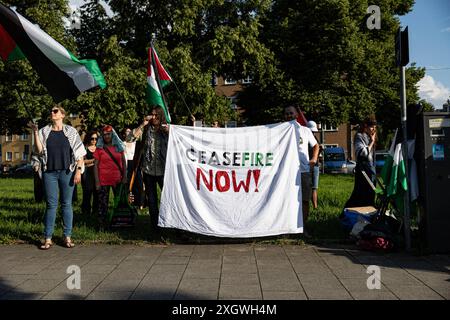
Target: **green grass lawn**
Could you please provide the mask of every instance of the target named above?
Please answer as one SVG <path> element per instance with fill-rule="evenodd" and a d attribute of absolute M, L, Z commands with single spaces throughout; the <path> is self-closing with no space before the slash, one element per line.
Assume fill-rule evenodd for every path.
<path fill-rule="evenodd" d="M 75 243 L 108 243 L 112 244 L 131 243 L 170 243 L 175 242 L 182 243 L 187 242 L 204 243 L 230 241 L 261 242 L 283 243 L 288 242 L 301 242 L 301 235 L 295 235 L 248 239 L 221 239 L 167 229 L 163 231 L 162 238 L 154 236 L 150 231 L 150 221 L 149 216 L 145 211 L 138 216 L 136 227 L 127 229 L 107 229 L 99 228 L 96 217 L 81 214 L 80 205 L 83 193 L 79 185 L 78 191 L 78 201 L 74 206 L 74 223 L 73 236 Z M 0 243 L 16 243 L 20 242 L 37 243 L 41 240 L 43 231 L 43 217 L 45 209 L 45 203 L 35 203 L 33 193 L 33 180 L 29 178 L 0 178 Z M 345 239 L 345 235 L 341 229 L 338 218 L 346 201 L 350 195 L 353 187 L 353 175 L 322 175 L 320 179 L 319 192 L 319 208 L 311 211 L 310 218 L 306 226 L 313 237 L 312 241 L 341 241 Z M 62 230 L 62 220 L 58 213 L 55 229 L 55 241 L 61 240 Z"/>

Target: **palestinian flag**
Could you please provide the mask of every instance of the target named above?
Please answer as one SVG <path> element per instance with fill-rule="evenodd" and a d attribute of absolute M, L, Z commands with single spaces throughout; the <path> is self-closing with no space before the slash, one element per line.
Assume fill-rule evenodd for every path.
<path fill-rule="evenodd" d="M 300 110 L 297 119 L 296 119 L 299 124 L 303 126 L 307 127 L 307 120 L 303 112 L 303 111 Z"/>
<path fill-rule="evenodd" d="M 163 88 L 173 81 L 169 74 L 164 68 L 160 62 L 157 54 L 155 49 L 151 46 L 148 51 L 147 83 L 146 100 L 148 104 L 161 106 L 163 108 L 166 118 L 167 123 L 170 123 L 171 119 L 168 110 L 166 101 L 163 92 Z"/>
<path fill-rule="evenodd" d="M 105 80 L 95 60 L 80 60 L 55 40 L 37 26 L 32 23 L 19 14 L 0 3 L 0 56 L 5 61 L 17 60 L 26 57 L 39 76 L 42 82 L 46 87 L 53 100 L 57 103 L 63 100 L 77 97 L 80 93 L 98 86 L 105 89 L 106 85 Z"/>
<path fill-rule="evenodd" d="M 402 149 L 402 143 L 398 141 L 397 136 L 397 131 L 396 131 L 388 154 L 381 172 L 381 176 L 385 185 L 387 197 L 392 198 L 395 202 L 398 210 L 403 211 L 404 205 L 404 193 L 408 191 L 408 186 L 406 174 L 406 168 L 403 156 Z"/>
<path fill-rule="evenodd" d="M 4 26 L 0 25 L 0 57 L 1 57 L 3 61 L 11 61 L 23 59 L 25 58 L 24 54 L 22 52 L 15 42 L 9 35 L 3 27 Z"/>

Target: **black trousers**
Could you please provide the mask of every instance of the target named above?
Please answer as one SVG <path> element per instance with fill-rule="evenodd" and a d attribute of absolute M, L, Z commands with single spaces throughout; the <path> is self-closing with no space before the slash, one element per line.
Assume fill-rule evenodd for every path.
<path fill-rule="evenodd" d="M 81 183 L 83 191 L 83 196 L 81 208 L 83 213 L 88 214 L 97 214 L 99 209 L 98 198 L 98 193 L 96 190 L 95 181 L 92 170 L 88 167 L 85 172 L 82 174 L 82 178 Z"/>
<path fill-rule="evenodd" d="M 86 214 L 97 214 L 99 209 L 98 198 L 98 192 L 94 189 L 96 188 L 90 188 L 87 186 L 83 186 L 83 197 L 82 208 L 82 212 Z"/>
<path fill-rule="evenodd" d="M 162 191 L 163 186 L 164 176 L 154 176 L 144 173 L 143 178 L 145 186 L 145 192 L 148 200 L 149 210 L 151 221 L 152 227 L 157 229 L 159 214 L 159 209 L 157 191 L 157 184 Z"/>
<path fill-rule="evenodd" d="M 101 186 L 99 191 L 98 189 L 97 193 L 98 191 L 98 201 L 99 205 L 98 208 L 99 208 L 98 212 L 99 216 L 104 217 L 106 217 L 108 213 L 109 207 L 109 199 L 110 189 L 114 190 L 113 191 L 113 195 L 116 196 L 118 189 L 116 186 Z"/>

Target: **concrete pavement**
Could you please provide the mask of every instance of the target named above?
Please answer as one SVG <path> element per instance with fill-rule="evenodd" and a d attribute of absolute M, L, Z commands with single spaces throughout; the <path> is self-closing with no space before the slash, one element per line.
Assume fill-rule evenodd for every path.
<path fill-rule="evenodd" d="M 413 256 L 404 253 L 378 254 L 356 250 L 352 247 L 340 246 L 314 246 L 239 244 L 220 245 L 158 245 L 138 246 L 88 245 L 67 249 L 56 245 L 46 252 L 30 245 L 0 246 L 0 299 L 173 299 L 177 300 L 210 299 L 303 300 L 312 299 L 450 299 L 450 255 Z M 371 264 L 379 267 L 381 280 L 380 289 L 369 290 L 367 286 L 368 275 L 367 268 Z M 68 290 L 68 284 L 76 284 L 75 274 L 67 273 L 67 268 L 72 265 L 80 268 L 80 289 Z"/>

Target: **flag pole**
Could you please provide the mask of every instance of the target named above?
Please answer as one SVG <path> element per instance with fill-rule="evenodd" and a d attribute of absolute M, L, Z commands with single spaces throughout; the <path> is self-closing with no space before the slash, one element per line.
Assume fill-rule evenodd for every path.
<path fill-rule="evenodd" d="M 401 120 L 403 136 L 402 151 L 403 155 L 403 159 L 405 166 L 405 173 L 407 184 L 407 189 L 405 193 L 404 202 L 404 225 L 405 247 L 406 251 L 409 252 L 411 251 L 411 234 L 410 223 L 411 225 L 410 216 L 410 191 L 409 174 L 408 170 L 409 166 L 408 162 L 409 158 L 408 151 L 407 123 L 406 93 L 406 87 L 405 66 L 400 67 L 401 91 L 400 99 L 401 101 Z"/>
<path fill-rule="evenodd" d="M 175 81 L 173 79 L 173 82 L 177 91 L 181 98 L 183 102 L 191 116 L 193 116 L 193 115 L 184 98 L 177 85 Z"/>
<path fill-rule="evenodd" d="M 156 81 L 158 86 L 158 88 L 161 94 L 162 99 L 167 111 L 167 115 L 169 119 L 171 120 L 169 112 L 169 109 L 167 101 L 161 85 L 160 80 L 159 74 L 155 61 L 155 55 L 154 42 L 152 38 L 151 45 L 151 63 L 153 67 L 154 72 Z M 169 121 L 169 122 L 170 123 L 172 121 Z"/>
<path fill-rule="evenodd" d="M 177 84 L 173 78 L 172 77 L 172 81 L 175 86 L 176 90 L 180 97 L 183 103 L 187 109 L 190 115 L 193 116 L 193 115 L 190 109 L 177 85 Z M 162 95 L 164 102 L 166 105 L 168 111 L 167 104 L 164 94 L 160 85 L 160 81 L 158 72 L 155 71 L 155 76 L 157 80 L 158 87 Z M 154 41 L 152 38 L 151 43 L 152 52 L 153 51 L 155 51 L 154 46 Z M 154 59 L 152 55 L 152 64 L 155 70 L 156 66 L 154 64 Z"/>
<path fill-rule="evenodd" d="M 32 123 L 35 124 L 35 122 L 30 112 L 21 95 L 18 89 L 16 87 L 15 90 L 19 97 L 23 106 L 24 106 L 24 108 L 28 116 L 31 120 Z"/>

